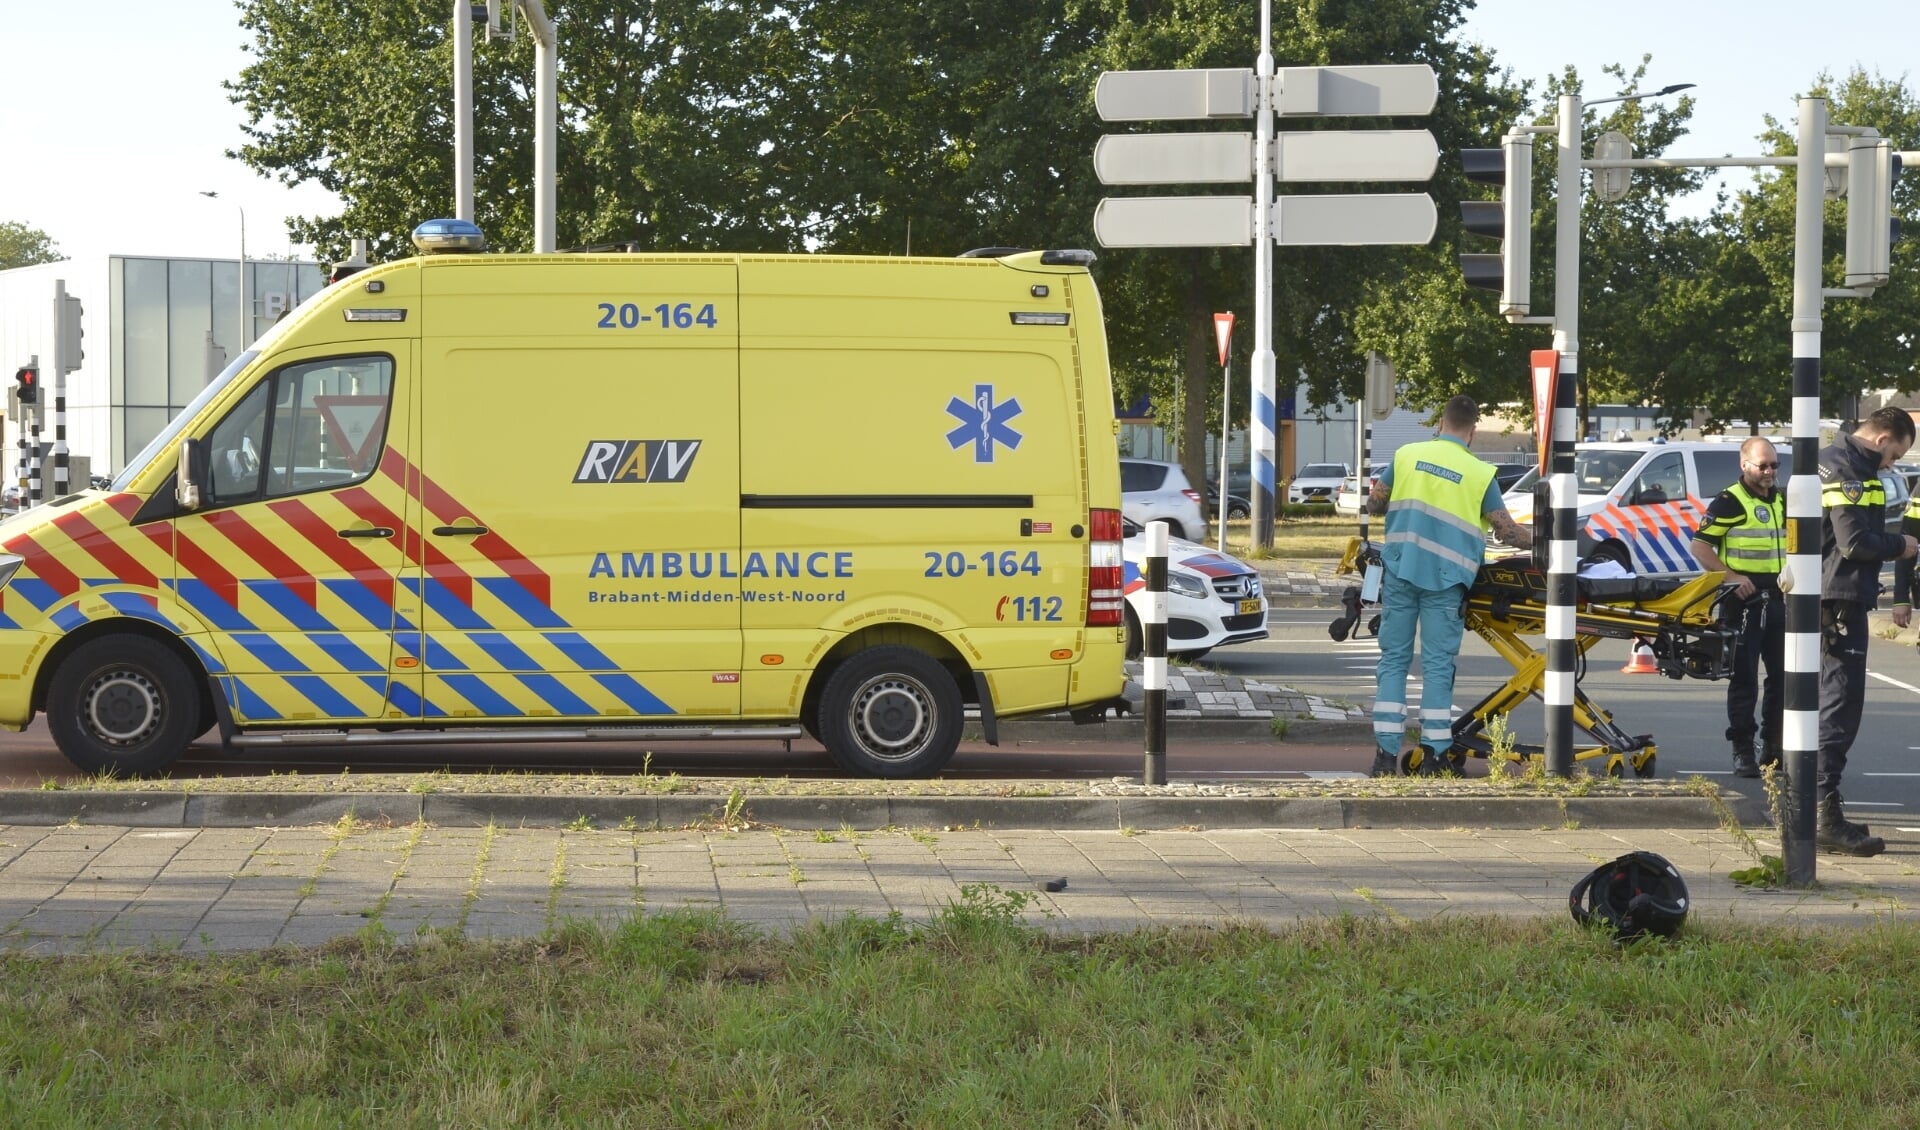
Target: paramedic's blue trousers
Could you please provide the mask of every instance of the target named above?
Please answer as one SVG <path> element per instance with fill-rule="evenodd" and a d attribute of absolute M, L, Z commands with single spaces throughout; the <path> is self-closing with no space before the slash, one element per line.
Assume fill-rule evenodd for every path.
<path fill-rule="evenodd" d="M 1446 751 L 1452 743 L 1451 704 L 1456 658 L 1462 644 L 1466 588 L 1457 585 L 1438 590 L 1425 589 L 1389 574 L 1383 580 L 1381 623 L 1378 636 L 1380 657 L 1377 668 L 1377 696 L 1372 716 L 1376 745 L 1384 751 L 1397 757 L 1406 721 L 1406 684 L 1418 630 L 1423 682 L 1420 706 L 1420 743 L 1438 753 Z"/>

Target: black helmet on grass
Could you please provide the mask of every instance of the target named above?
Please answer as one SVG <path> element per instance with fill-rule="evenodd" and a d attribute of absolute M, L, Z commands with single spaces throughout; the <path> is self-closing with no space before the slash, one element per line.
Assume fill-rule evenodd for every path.
<path fill-rule="evenodd" d="M 1571 915 L 1580 924 L 1602 923 L 1613 927 L 1616 942 L 1648 935 L 1672 936 L 1678 932 L 1686 917 L 1689 903 L 1687 887 L 1675 867 L 1661 855 L 1637 850 L 1593 870 L 1573 887 L 1569 900 Z"/>

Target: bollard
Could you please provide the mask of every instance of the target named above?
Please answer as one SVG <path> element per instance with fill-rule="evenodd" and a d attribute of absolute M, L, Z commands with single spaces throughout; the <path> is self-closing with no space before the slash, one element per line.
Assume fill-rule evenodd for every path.
<path fill-rule="evenodd" d="M 1153 521 L 1146 526 L 1147 561 L 1146 566 L 1146 614 L 1142 619 L 1143 641 L 1142 668 L 1145 720 L 1145 754 L 1143 784 L 1165 785 L 1167 661 L 1166 657 L 1167 579 L 1169 528 L 1165 521 Z"/>

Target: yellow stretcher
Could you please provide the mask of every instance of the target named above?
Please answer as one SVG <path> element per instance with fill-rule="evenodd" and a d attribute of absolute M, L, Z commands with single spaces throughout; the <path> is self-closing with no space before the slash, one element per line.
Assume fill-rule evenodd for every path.
<path fill-rule="evenodd" d="M 1602 639 L 1649 640 L 1659 672 L 1671 678 L 1722 679 L 1731 673 L 1734 637 L 1720 622 L 1721 576 L 1711 572 L 1692 577 L 1664 578 L 1578 579 L 1575 612 L 1575 664 L 1574 721 L 1592 741 L 1575 747 L 1575 761 L 1602 761 L 1607 774 L 1621 777 L 1629 766 L 1638 777 L 1653 776 L 1658 750 L 1651 734 L 1629 735 L 1613 722 L 1613 714 L 1597 706 L 1580 688 L 1587 652 Z M 1492 757 L 1496 753 L 1485 732 L 1489 721 L 1512 712 L 1529 697 L 1544 699 L 1545 654 L 1523 642 L 1521 636 L 1545 634 L 1547 578 L 1529 553 L 1485 563 L 1469 592 L 1464 622 L 1514 667 L 1514 675 L 1455 720 L 1448 765 L 1424 766 L 1418 746 L 1402 756 L 1402 771 L 1411 774 L 1461 768 L 1467 756 Z M 1354 574 L 1379 561 L 1378 546 L 1352 538 L 1337 571 Z M 1349 586 L 1343 599 L 1347 611 L 1329 629 L 1336 640 L 1346 639 L 1364 613 L 1359 586 Z M 1538 745 L 1515 745 L 1499 753 L 1514 762 L 1543 759 L 1545 751 Z M 1367 624 L 1377 634 L 1378 615 Z"/>

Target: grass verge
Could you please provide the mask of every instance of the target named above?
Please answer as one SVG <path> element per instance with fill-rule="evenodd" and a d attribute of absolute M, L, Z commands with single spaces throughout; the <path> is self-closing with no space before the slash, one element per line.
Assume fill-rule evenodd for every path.
<path fill-rule="evenodd" d="M 149 953 L 0 960 L 0 1116 L 8 1126 L 126 1125 L 1273 1126 L 1547 1126 L 1913 1125 L 1920 1121 L 1920 929 L 1897 923 L 1855 931 L 1792 933 L 1696 922 L 1679 940 L 1623 948 L 1559 920 L 1314 921 L 1283 933 L 1236 926 L 1073 939 L 1026 926 L 1028 895 L 972 886 L 925 924 L 849 917 L 771 938 L 705 912 L 634 918 L 616 926 L 561 925 L 536 942 L 474 943 L 435 934 L 401 947 L 372 932 L 319 949 L 204 958 Z"/>

